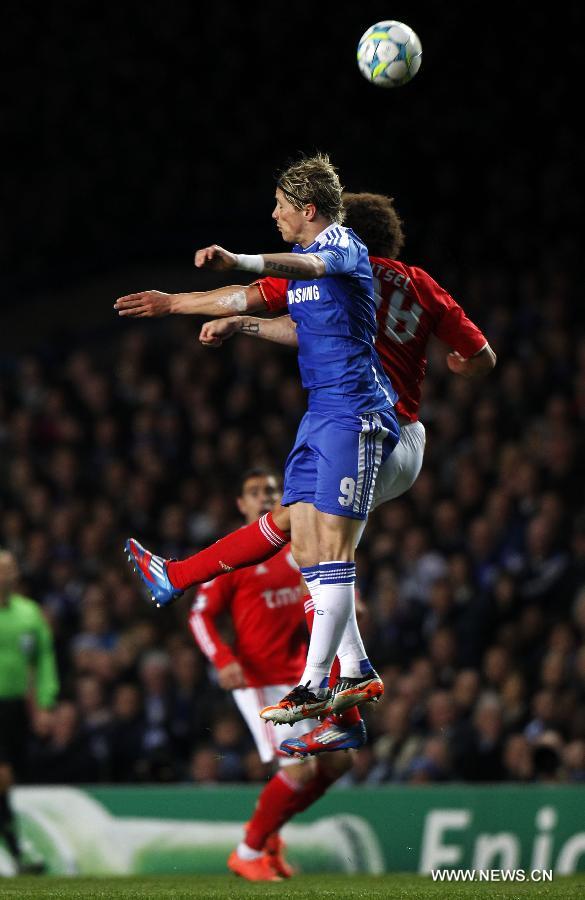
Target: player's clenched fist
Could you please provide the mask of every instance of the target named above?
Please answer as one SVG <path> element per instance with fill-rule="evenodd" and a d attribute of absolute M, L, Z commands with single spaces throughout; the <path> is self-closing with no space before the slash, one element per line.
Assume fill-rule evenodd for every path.
<path fill-rule="evenodd" d="M 241 319 L 237 316 L 214 320 L 205 323 L 202 327 L 199 338 L 200 342 L 205 346 L 212 347 L 218 347 L 222 345 L 223 341 L 230 337 L 239 330 Z"/>
<path fill-rule="evenodd" d="M 232 253 L 217 245 L 213 245 L 196 251 L 194 261 L 195 266 L 199 268 L 210 268 L 216 270 L 228 270 L 236 267 L 237 263 L 237 259 L 236 254 Z"/>
<path fill-rule="evenodd" d="M 149 290 L 128 295 L 118 298 L 114 306 L 120 316 L 131 317 L 158 317 L 165 316 L 171 313 L 171 295 L 166 293 L 155 290 Z"/>
<path fill-rule="evenodd" d="M 239 662 L 234 661 L 219 669 L 218 670 L 218 681 L 221 687 L 226 690 L 232 690 L 246 687 L 247 686 L 243 670 Z"/>
<path fill-rule="evenodd" d="M 469 358 L 463 357 L 459 352 L 455 351 L 450 352 L 447 356 L 447 364 L 450 371 L 466 378 L 471 378 L 486 375 L 494 366 L 496 362 L 496 355 L 487 343 L 480 352 Z"/>

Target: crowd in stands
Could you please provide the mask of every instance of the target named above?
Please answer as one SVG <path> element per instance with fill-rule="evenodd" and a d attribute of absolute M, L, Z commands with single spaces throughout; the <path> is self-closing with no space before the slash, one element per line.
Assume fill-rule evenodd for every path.
<path fill-rule="evenodd" d="M 249 466 L 265 464 L 281 470 L 305 404 L 293 352 L 240 337 L 215 352 L 198 346 L 196 324 L 180 320 L 113 323 L 95 338 L 83 333 L 88 274 L 143 260 L 190 254 L 196 241 L 218 240 L 246 253 L 281 248 L 270 222 L 274 170 L 299 148 L 329 151 L 348 189 L 392 192 L 406 221 L 406 262 L 422 265 L 455 296 L 486 334 L 499 359 L 493 374 L 477 383 L 449 374 L 443 347 L 432 346 L 420 417 L 428 430 L 423 472 L 408 494 L 374 512 L 357 554 L 358 585 L 369 613 L 362 626 L 370 656 L 386 682 L 386 699 L 367 713 L 369 740 L 342 783 L 573 782 L 585 780 L 585 345 L 575 287 L 580 255 L 582 143 L 567 112 L 582 56 L 582 4 L 563 10 L 562 65 L 549 65 L 541 36 L 551 30 L 549 10 L 534 6 L 513 31 L 513 74 L 502 44 L 501 16 L 447 17 L 443 7 L 418 13 L 426 60 L 416 82 L 387 96 L 365 83 L 353 63 L 354 43 L 367 25 L 358 6 L 316 28 L 314 6 L 296 6 L 282 63 L 266 68 L 266 54 L 244 51 L 274 40 L 274 23 L 263 8 L 210 4 L 203 19 L 196 5 L 155 6 L 48 4 L 41 19 L 25 11 L 14 19 L 5 51 L 17 90 L 3 92 L 4 149 L 13 153 L 0 226 L 7 313 L 27 318 L 30 353 L 14 352 L 8 323 L 0 345 L 0 546 L 13 550 L 20 564 L 22 592 L 39 602 L 53 629 L 62 687 L 55 711 L 35 713 L 27 780 L 37 783 L 258 781 L 267 775 L 238 714 L 186 627 L 192 592 L 164 612 L 150 608 L 128 568 L 122 547 L 130 535 L 166 556 L 183 557 L 241 524 L 234 502 L 235 484 Z M 67 316 L 69 334 L 47 346 L 58 282 L 79 277 L 79 296 Z M 52 290 L 44 316 L 28 321 L 25 292 Z M 290 47 L 302 47 L 302 63 L 291 82 Z M 335 83 L 325 103 L 314 103 L 316 86 Z M 245 53 L 217 52 L 219 34 L 222 51 L 236 42 Z M 118 293 L 151 286 L 137 281 Z"/>
<path fill-rule="evenodd" d="M 17 554 L 24 593 L 39 602 L 53 629 L 62 687 L 56 710 L 35 714 L 27 777 L 34 783 L 258 781 L 267 776 L 244 725 L 187 629 L 191 593 L 163 612 L 148 606 L 127 566 L 122 547 L 129 534 L 166 556 L 182 557 L 241 524 L 234 502 L 234 486 L 244 469 L 262 463 L 281 469 L 305 404 L 293 352 L 240 337 L 216 352 L 201 348 L 196 339 L 197 325 L 182 319 L 135 324 L 115 322 L 106 339 L 73 348 L 70 343 L 21 356 L 3 355 L 0 397 L 0 544 Z M 421 415 L 428 432 L 424 471 L 409 493 L 373 513 L 357 553 L 358 586 L 369 612 L 362 626 L 370 656 L 386 682 L 386 700 L 367 712 L 370 741 L 341 783 L 490 781 L 572 782 L 585 780 L 585 484 L 582 464 L 585 411 L 585 344 L 572 330 L 568 285 L 548 272 L 539 277 L 521 273 L 509 287 L 518 303 L 498 302 L 488 279 L 461 278 L 456 295 L 482 327 L 498 355 L 498 366 L 486 380 L 470 382 L 447 372 L 444 346 L 432 345 Z"/>

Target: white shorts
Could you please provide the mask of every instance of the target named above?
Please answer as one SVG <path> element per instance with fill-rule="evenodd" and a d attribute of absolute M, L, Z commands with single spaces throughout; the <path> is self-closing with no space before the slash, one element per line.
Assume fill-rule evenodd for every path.
<path fill-rule="evenodd" d="M 420 472 L 422 466 L 425 446 L 426 436 L 424 425 L 419 420 L 402 426 L 399 440 L 396 446 L 383 465 L 379 469 L 375 485 L 372 509 L 405 493 L 414 483 Z"/>
<path fill-rule="evenodd" d="M 251 687 L 233 690 L 232 693 L 235 701 L 252 734 L 261 759 L 265 763 L 275 760 L 282 766 L 298 764 L 299 760 L 282 753 L 279 749 L 280 743 L 287 738 L 299 737 L 311 730 L 320 723 L 314 719 L 304 719 L 291 725 L 281 724 L 274 725 L 261 719 L 259 713 L 264 707 L 276 704 L 297 685 L 282 684 L 255 688 Z"/>
<path fill-rule="evenodd" d="M 419 421 L 401 425 L 400 438 L 396 446 L 383 465 L 379 469 L 375 485 L 374 495 L 370 512 L 382 504 L 400 496 L 408 490 L 414 483 L 420 472 L 422 466 L 426 439 L 425 426 Z M 368 520 L 361 522 L 356 539 L 356 546 L 359 544 Z"/>

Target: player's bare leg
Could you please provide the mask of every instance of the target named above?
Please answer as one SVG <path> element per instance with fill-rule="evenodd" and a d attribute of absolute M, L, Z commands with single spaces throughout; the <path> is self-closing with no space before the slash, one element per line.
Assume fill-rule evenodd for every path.
<path fill-rule="evenodd" d="M 315 605 L 315 619 L 304 673 L 299 686 L 275 706 L 265 708 L 261 714 L 264 719 L 275 722 L 292 722 L 318 715 L 325 715 L 334 710 L 338 712 L 367 700 L 377 700 L 383 694 L 383 685 L 369 661 L 360 635 L 355 614 L 355 547 L 362 525 L 361 520 L 322 512 L 309 503 L 296 503 L 291 508 L 292 553 L 300 567 Z M 331 705 L 328 685 L 330 669 L 343 636 L 346 651 L 339 683 L 333 688 Z"/>
<path fill-rule="evenodd" d="M 362 520 L 316 511 L 319 538 L 320 564 L 320 580 L 319 607 L 315 604 L 315 617 L 304 678 L 313 666 L 316 678 L 328 663 L 328 672 L 343 639 L 343 653 L 340 657 L 340 678 L 332 690 L 332 710 L 336 713 L 365 701 L 376 701 L 383 695 L 383 685 L 369 660 L 360 634 L 355 611 L 355 549 L 363 529 Z M 324 629 L 323 625 L 330 617 L 335 620 L 335 628 Z"/>
<path fill-rule="evenodd" d="M 360 521 L 319 511 L 311 505 L 312 515 L 317 541 L 317 560 L 319 584 L 317 596 L 313 596 L 315 610 L 314 621 L 303 680 L 321 689 L 326 687 L 333 661 L 347 622 L 355 605 L 355 543 Z M 297 531 L 296 510 L 293 507 L 292 524 L 293 541 L 292 548 L 303 571 L 304 567 L 314 565 L 314 550 L 305 553 L 305 548 L 298 550 L 295 537 Z"/>
<path fill-rule="evenodd" d="M 291 550 L 305 580 L 308 589 L 315 603 L 319 592 L 319 566 L 318 529 L 315 507 L 310 503 L 298 502 L 291 506 Z M 327 714 L 331 708 L 328 689 L 322 690 L 314 680 L 308 685 L 306 678 L 276 705 L 267 707 L 261 711 L 261 717 L 267 721 L 292 724 L 302 718 L 310 718 Z"/>

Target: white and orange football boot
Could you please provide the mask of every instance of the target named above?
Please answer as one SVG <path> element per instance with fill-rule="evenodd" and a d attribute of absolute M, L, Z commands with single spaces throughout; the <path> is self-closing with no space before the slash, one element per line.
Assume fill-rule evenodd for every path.
<path fill-rule="evenodd" d="M 338 714 L 351 707 L 367 702 L 378 702 L 384 694 L 384 686 L 381 679 L 374 669 L 370 669 L 369 671 L 355 678 L 340 677 L 331 690 L 332 709 L 334 713 Z"/>
<path fill-rule="evenodd" d="M 266 721 L 271 721 L 275 724 L 293 724 L 297 721 L 307 718 L 313 718 L 324 715 L 328 715 L 331 710 L 331 694 L 329 689 L 320 689 L 318 694 L 308 689 L 309 681 L 306 685 L 299 685 L 289 692 L 278 704 L 266 707 L 260 711 L 260 717 Z"/>

